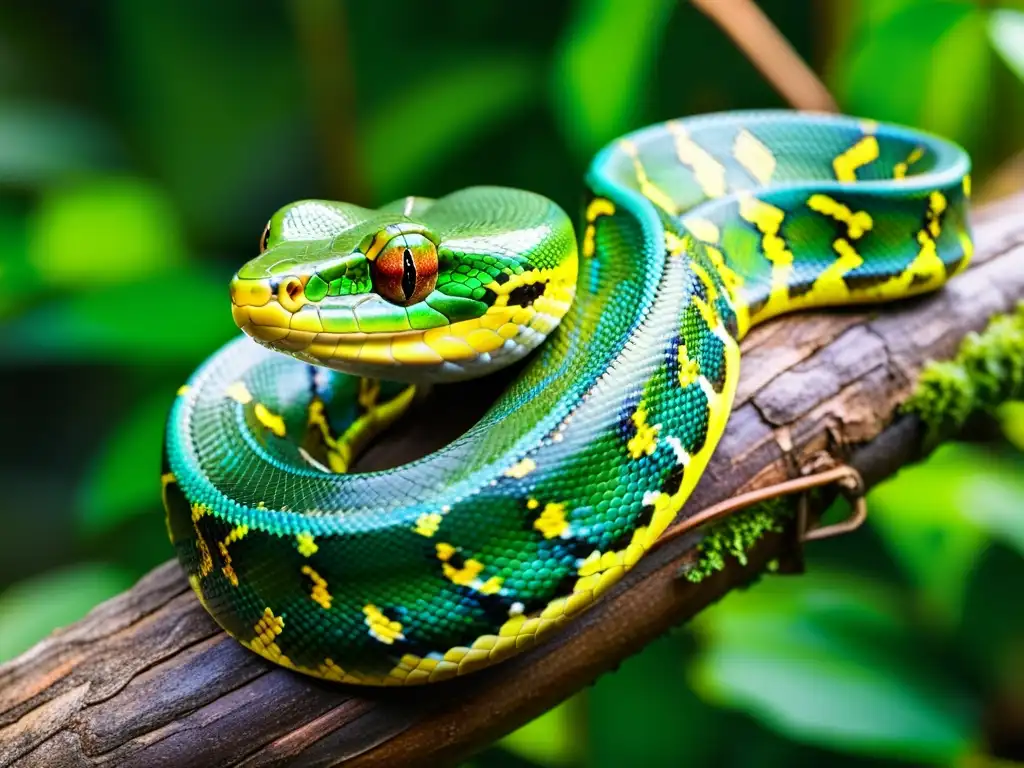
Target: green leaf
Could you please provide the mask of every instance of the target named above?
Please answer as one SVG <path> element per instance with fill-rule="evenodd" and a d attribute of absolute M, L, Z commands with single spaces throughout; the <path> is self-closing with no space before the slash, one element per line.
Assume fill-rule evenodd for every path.
<path fill-rule="evenodd" d="M 988 32 L 996 49 L 1009 66 L 1020 78 L 1024 81 L 1024 12 L 1005 9 L 992 11 L 989 18 Z"/>
<path fill-rule="evenodd" d="M 497 56 L 482 59 L 463 58 L 448 66 L 416 80 L 403 92 L 386 101 L 369 117 L 361 128 L 366 154 L 365 166 L 377 197 L 387 199 L 407 194 L 409 185 L 430 169 L 455 153 L 464 142 L 485 128 L 520 110 L 536 95 L 539 70 L 528 57 L 515 55 Z M 401 104 L 401 110 L 396 114 L 395 104 Z"/>
<path fill-rule="evenodd" d="M 994 539 L 1001 541 L 1024 557 L 1024 477 L 1020 463 L 989 456 L 985 462 L 980 461 L 973 471 L 965 469 L 963 482 L 958 489 L 956 501 L 966 515 Z"/>
<path fill-rule="evenodd" d="M 190 230 L 215 237 L 224 232 L 226 222 L 235 227 L 253 226 L 255 238 L 263 222 L 250 220 L 252 206 L 265 207 L 283 181 L 290 181 L 301 147 L 308 98 L 330 98 L 307 93 L 301 78 L 294 36 L 280 2 L 252 12 L 249 19 L 245 3 L 213 4 L 199 0 L 181 0 L 168 4 L 116 0 L 108 5 L 109 37 L 102 50 L 118 78 L 116 92 L 130 129 L 145 151 L 145 158 L 166 185 Z"/>
<path fill-rule="evenodd" d="M 986 32 L 986 17 L 974 4 L 949 0 L 938 0 L 923 7 L 912 5 L 890 15 L 883 15 L 874 25 L 864 25 L 858 40 L 852 41 L 847 62 L 838 71 L 839 91 L 846 111 L 868 117 L 920 127 L 945 135 L 972 147 L 982 139 L 985 123 L 979 119 L 989 98 L 988 77 L 991 57 Z"/>
<path fill-rule="evenodd" d="M 10 322 L 0 343 L 0 362 L 5 365 L 45 362 L 110 362 L 134 365 L 141 363 L 197 363 L 235 333 L 227 292 L 227 279 L 214 279 L 209 274 L 194 271 L 169 273 L 124 285 L 101 287 L 46 303 Z"/>
<path fill-rule="evenodd" d="M 1018 401 L 1010 401 L 1000 405 L 997 410 L 997 417 L 1005 437 L 1018 451 L 1024 451 L 1024 402 Z"/>
<path fill-rule="evenodd" d="M 588 156 L 605 143 L 638 125 L 643 112 L 648 82 L 668 18 L 676 4 L 673 0 L 638 0 L 631 2 L 616 0 L 578 0 L 575 14 L 564 32 L 553 71 L 552 92 L 554 110 L 571 148 L 581 157 Z"/>
<path fill-rule="evenodd" d="M 50 633 L 53 629 L 78 620 L 97 604 L 128 588 L 133 582 L 132 577 L 124 571 L 102 563 L 78 565 L 44 574 L 15 584 L 0 594 L 0 662 L 14 657 Z"/>
<path fill-rule="evenodd" d="M 680 660 L 684 657 L 684 645 L 678 635 L 670 635 L 658 639 L 639 654 L 626 660 L 616 672 L 600 678 L 588 695 L 589 725 L 588 768 L 616 768 L 620 766 L 697 765 L 726 764 L 723 739 L 728 735 L 728 724 L 719 711 L 699 699 L 687 683 Z"/>
<path fill-rule="evenodd" d="M 967 446 L 948 444 L 940 447 L 926 462 L 902 469 L 897 476 L 873 490 L 868 499 L 870 523 L 880 534 L 887 549 L 921 592 L 922 600 L 947 621 L 954 622 L 961 615 L 968 576 L 988 544 L 985 533 L 961 502 L 963 488 L 972 472 L 985 471 L 985 459 Z"/>
<path fill-rule="evenodd" d="M 79 529 L 90 536 L 107 531 L 128 517 L 142 513 L 151 515 L 161 504 L 159 479 L 160 454 L 165 424 L 173 393 L 162 392 L 134 407 L 106 440 L 98 452 L 79 490 L 76 514 Z"/>
<path fill-rule="evenodd" d="M 965 694 L 946 678 L 943 666 L 920 655 L 895 595 L 873 583 L 820 572 L 797 579 L 771 579 L 745 594 L 734 594 L 699 618 L 696 626 L 707 638 L 707 649 L 695 659 L 690 671 L 696 691 L 711 702 L 746 711 L 772 729 L 806 743 L 875 756 L 888 756 L 918 762 L 950 762 L 967 753 L 975 736 L 975 717 L 964 706 Z"/>
<path fill-rule="evenodd" d="M 143 179 L 103 177 L 51 189 L 42 199 L 30 221 L 28 258 L 31 268 L 49 286 L 77 289 L 93 284 L 124 283 L 163 271 L 184 261 L 184 247 L 173 206 L 162 191 Z"/>
<path fill-rule="evenodd" d="M 65 107 L 50 104 L 1 102 L 0 108 L 0 184 L 34 187 L 43 186 L 71 175 L 117 164 L 121 154 L 112 137 L 104 127 L 90 118 Z"/>
<path fill-rule="evenodd" d="M 570 766 L 579 763 L 579 741 L 573 737 L 573 709 L 575 702 L 568 701 L 546 712 L 501 740 L 498 745 L 509 751 L 537 764 L 547 766 Z"/>

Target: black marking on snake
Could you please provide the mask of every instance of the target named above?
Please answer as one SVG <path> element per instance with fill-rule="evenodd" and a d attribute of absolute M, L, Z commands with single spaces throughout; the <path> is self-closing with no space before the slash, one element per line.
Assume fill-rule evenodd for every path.
<path fill-rule="evenodd" d="M 503 285 L 508 282 L 511 276 L 507 272 L 501 271 L 494 277 L 494 281 L 499 285 Z"/>
<path fill-rule="evenodd" d="M 416 286 L 416 272 L 415 261 L 409 248 L 405 248 L 403 255 L 403 265 L 402 288 L 404 296 L 407 300 L 413 293 Z"/>
<path fill-rule="evenodd" d="M 525 306 L 529 306 L 533 304 L 536 299 L 545 293 L 547 281 L 530 284 L 524 284 L 513 289 L 510 293 L 508 299 L 508 305 Z"/>
<path fill-rule="evenodd" d="M 661 489 L 664 494 L 671 495 L 675 495 L 681 488 L 685 471 L 683 465 L 676 463 L 669 471 L 662 483 Z"/>

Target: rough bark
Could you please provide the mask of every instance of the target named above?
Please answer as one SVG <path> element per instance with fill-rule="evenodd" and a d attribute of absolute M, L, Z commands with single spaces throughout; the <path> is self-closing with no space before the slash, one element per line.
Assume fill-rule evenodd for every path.
<path fill-rule="evenodd" d="M 163 564 L 127 592 L 95 608 L 83 621 L 57 632 L 0 669 L 0 766 L 59 768 L 74 766 L 328 766 L 347 761 L 359 766 L 450 763 L 464 757 L 569 696 L 668 629 L 691 616 L 735 586 L 748 583 L 791 547 L 792 535 L 768 535 L 751 552 L 747 566 L 731 561 L 725 570 L 696 585 L 678 577 L 681 564 L 693 559 L 700 534 L 689 534 L 658 548 L 594 607 L 546 643 L 521 656 L 462 679 L 417 689 L 364 689 L 321 683 L 270 665 L 221 633 L 199 606 L 176 563 Z M 952 356 L 962 338 L 1024 297 L 1024 197 L 1016 197 L 983 211 L 976 217 L 977 251 L 973 266 L 938 294 L 881 308 L 834 312 L 790 318 L 756 330 L 746 341 L 740 394 L 725 437 L 703 480 L 682 514 L 688 515 L 740 492 L 782 481 L 823 451 L 850 462 L 871 486 L 921 454 L 921 426 L 897 412 L 925 361 Z M 451 437 L 464 423 L 439 433 L 429 423 L 366 459 L 376 466 L 406 459 L 399 446 L 419 453 Z M 455 390 L 447 399 L 464 407 L 469 391 Z M 480 403 L 494 393 L 483 386 Z"/>

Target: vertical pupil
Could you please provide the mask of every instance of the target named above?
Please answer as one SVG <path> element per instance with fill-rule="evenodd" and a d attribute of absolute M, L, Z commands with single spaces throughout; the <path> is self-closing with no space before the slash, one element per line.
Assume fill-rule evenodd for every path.
<path fill-rule="evenodd" d="M 406 300 L 413 294 L 416 286 L 416 269 L 414 259 L 410 249 L 406 248 L 403 254 L 403 265 L 402 288 L 404 296 Z"/>

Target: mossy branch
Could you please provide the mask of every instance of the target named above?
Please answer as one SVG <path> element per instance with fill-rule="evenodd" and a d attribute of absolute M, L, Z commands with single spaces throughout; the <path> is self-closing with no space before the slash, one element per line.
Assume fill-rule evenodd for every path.
<path fill-rule="evenodd" d="M 994 318 L 982 333 L 969 333 L 953 360 L 931 362 L 922 372 L 917 389 L 904 405 L 904 412 L 915 414 L 927 425 L 931 442 L 936 442 L 959 431 L 972 415 L 993 410 L 1004 402 L 1024 397 L 1024 303 L 1020 303 L 1012 313 Z"/>

